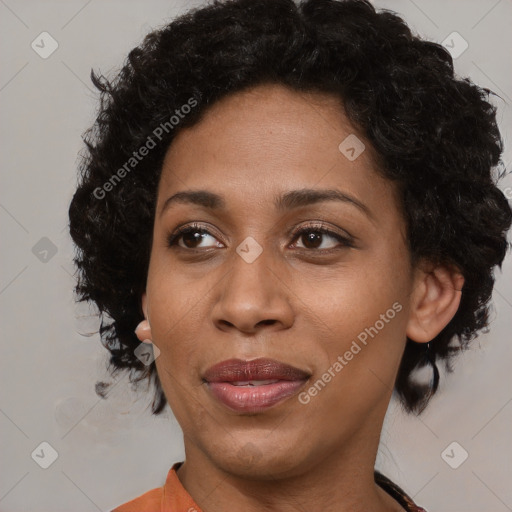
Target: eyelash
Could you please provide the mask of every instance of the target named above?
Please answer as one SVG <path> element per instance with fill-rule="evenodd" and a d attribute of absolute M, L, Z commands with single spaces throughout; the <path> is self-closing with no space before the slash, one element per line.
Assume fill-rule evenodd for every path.
<path fill-rule="evenodd" d="M 327 235 L 335 239 L 340 243 L 342 247 L 337 247 L 326 249 L 317 249 L 299 248 L 299 250 L 308 251 L 315 251 L 327 254 L 345 247 L 346 248 L 350 248 L 354 247 L 352 239 L 348 236 L 344 236 L 330 229 L 322 223 L 313 225 L 303 226 L 292 231 L 291 235 L 293 241 L 297 240 L 304 234 L 313 232 Z M 177 231 L 169 236 L 167 240 L 168 247 L 171 248 L 177 244 L 182 236 L 189 233 L 199 233 L 214 236 L 208 230 L 195 223 L 191 225 L 181 228 Z M 184 249 L 188 251 L 200 251 L 203 249 L 186 248 L 178 246 L 180 249 Z"/>

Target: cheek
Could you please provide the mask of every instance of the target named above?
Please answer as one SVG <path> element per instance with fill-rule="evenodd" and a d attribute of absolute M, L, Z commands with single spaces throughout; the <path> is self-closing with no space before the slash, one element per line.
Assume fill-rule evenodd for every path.
<path fill-rule="evenodd" d="M 400 270 L 400 264 L 386 264 L 382 259 L 374 261 L 369 258 L 361 258 L 357 263 L 330 273 L 325 279 L 320 279 L 312 274 L 306 274 L 297 284 L 294 290 L 295 295 L 301 298 L 303 304 L 301 308 L 305 314 L 311 313 L 311 318 L 316 317 L 334 332 L 344 332 L 348 335 L 354 336 L 363 329 L 372 325 L 398 301 L 405 310 L 405 302 L 408 292 L 406 276 Z M 395 313 L 391 310 L 390 315 Z"/>
<path fill-rule="evenodd" d="M 407 299 L 409 291 L 408 263 L 404 257 L 405 253 L 393 247 L 383 245 L 382 250 L 364 253 L 360 252 L 351 265 L 347 265 L 323 280 L 314 282 L 309 278 L 302 279 L 295 293 L 302 298 L 304 314 L 308 316 L 308 323 L 315 325 L 315 329 L 320 335 L 318 364 L 328 367 L 341 356 L 348 361 L 347 367 L 354 369 L 363 367 L 372 370 L 386 381 L 393 377 L 405 345 L 405 333 L 407 322 Z M 358 373 L 357 380 L 362 373 Z"/>
<path fill-rule="evenodd" d="M 309 351 L 308 355 L 315 358 L 315 378 L 302 397 L 309 404 L 312 421 L 316 418 L 322 418 L 323 428 L 329 430 L 337 437 L 340 424 L 347 424 L 348 416 L 352 425 L 362 424 L 371 412 L 385 404 L 392 390 L 405 344 L 406 310 L 400 299 L 400 291 L 387 282 L 379 291 L 370 287 L 365 289 L 357 284 L 350 286 L 346 280 L 341 288 L 323 289 L 321 298 L 317 297 L 314 314 L 319 318 L 316 333 L 322 332 L 313 350 Z"/>
<path fill-rule="evenodd" d="M 187 338 L 192 336 L 193 327 L 203 325 L 205 301 L 215 284 L 215 277 L 204 269 L 196 276 L 173 270 L 168 259 L 157 255 L 152 260 L 149 272 L 147 287 L 148 306 L 153 336 L 154 340 L 166 341 L 174 338 L 181 341 L 185 344 Z M 208 277 L 204 274 L 209 274 L 213 277 Z"/>
<path fill-rule="evenodd" d="M 200 332 L 204 324 L 204 306 L 205 298 L 208 287 L 202 283 L 196 283 L 194 287 L 189 283 L 184 283 L 178 274 L 171 272 L 155 272 L 150 270 L 147 289 L 148 305 L 153 343 L 160 349 L 160 355 L 156 361 L 157 369 L 162 381 L 168 383 L 165 387 L 166 395 L 179 393 L 179 382 L 190 381 L 190 374 L 197 380 L 197 374 L 192 372 L 194 360 L 201 351 L 198 345 L 201 338 Z M 168 396 L 168 400 L 172 403 L 172 396 Z"/>
<path fill-rule="evenodd" d="M 196 390 L 202 383 L 197 373 L 197 364 L 198 354 L 202 353 L 200 342 L 203 337 L 200 332 L 204 323 L 204 315 L 201 311 L 202 302 L 195 294 L 185 293 L 177 293 L 176 288 L 170 285 L 169 281 L 160 280 L 150 291 L 152 299 L 152 308 L 151 325 L 153 341 L 160 349 L 160 355 L 155 361 L 157 370 L 165 395 L 174 415 L 184 430 L 196 428 L 202 423 L 203 408 L 199 406 L 195 397 Z M 189 425 L 190 418 L 194 418 L 194 425 Z"/>

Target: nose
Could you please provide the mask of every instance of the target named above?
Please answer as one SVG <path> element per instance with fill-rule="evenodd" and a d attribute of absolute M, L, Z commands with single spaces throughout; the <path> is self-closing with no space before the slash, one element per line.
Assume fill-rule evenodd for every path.
<path fill-rule="evenodd" d="M 235 329 L 248 334 L 254 334 L 263 329 L 268 330 L 277 330 L 289 328 L 293 324 L 294 314 L 290 300 L 292 293 L 286 282 L 286 271 L 274 264 L 270 255 L 264 250 L 260 256 L 250 264 L 237 254 L 233 254 L 233 260 L 230 264 L 229 272 L 219 284 L 218 296 L 212 311 L 213 321 L 217 328 L 226 331 Z"/>

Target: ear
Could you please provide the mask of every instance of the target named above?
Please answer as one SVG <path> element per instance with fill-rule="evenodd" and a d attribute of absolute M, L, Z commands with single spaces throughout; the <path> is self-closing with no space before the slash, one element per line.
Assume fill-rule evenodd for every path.
<path fill-rule="evenodd" d="M 435 338 L 453 318 L 459 307 L 462 294 L 462 289 L 464 282 L 464 278 L 458 269 L 443 265 L 439 266 L 430 266 L 429 268 L 419 267 L 415 270 L 415 283 L 411 298 L 410 313 L 406 331 L 407 337 L 416 342 L 428 342 Z"/>
<path fill-rule="evenodd" d="M 147 294 L 145 291 L 142 295 L 141 299 L 141 303 L 144 316 L 146 320 L 150 320 L 148 318 L 148 303 Z"/>
<path fill-rule="evenodd" d="M 147 296 L 145 291 L 142 296 L 142 306 L 143 312 L 145 319 L 139 323 L 135 331 L 137 337 L 141 342 L 148 343 L 152 343 L 152 339 L 151 328 L 149 321 L 148 314 L 148 309 Z"/>

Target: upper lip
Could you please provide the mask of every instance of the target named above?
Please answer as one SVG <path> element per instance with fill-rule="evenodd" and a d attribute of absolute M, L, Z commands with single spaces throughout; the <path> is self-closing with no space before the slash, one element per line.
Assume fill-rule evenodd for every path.
<path fill-rule="evenodd" d="M 209 368 L 203 375 L 203 380 L 210 382 L 229 382 L 259 380 L 303 380 L 309 378 L 310 374 L 303 370 L 276 360 L 265 358 L 260 358 L 246 361 L 239 359 L 229 359 L 216 364 Z"/>

